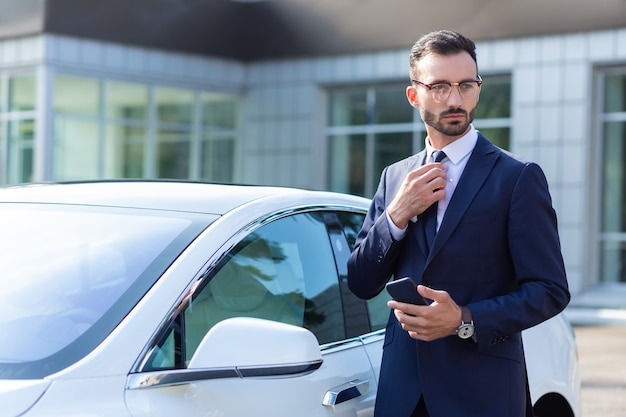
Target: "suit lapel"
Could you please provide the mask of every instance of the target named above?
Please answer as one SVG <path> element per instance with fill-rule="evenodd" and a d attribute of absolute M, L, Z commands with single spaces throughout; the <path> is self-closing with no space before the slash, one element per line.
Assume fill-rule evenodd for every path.
<path fill-rule="evenodd" d="M 465 168 L 449 204 L 447 208 L 439 230 L 435 238 L 427 263 L 434 257 L 453 233 L 471 203 L 487 178 L 493 167 L 499 155 L 494 146 L 479 133 L 478 140 Z"/>

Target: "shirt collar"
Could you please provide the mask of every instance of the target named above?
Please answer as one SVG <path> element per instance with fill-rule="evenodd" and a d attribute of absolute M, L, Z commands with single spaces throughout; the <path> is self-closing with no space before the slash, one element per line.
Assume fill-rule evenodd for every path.
<path fill-rule="evenodd" d="M 442 149 L 452 164 L 457 164 L 473 151 L 478 138 L 478 134 L 475 128 L 470 123 L 470 128 L 466 134 L 446 146 Z M 436 149 L 430 145 L 428 138 L 425 138 L 425 145 L 427 153 L 427 161 L 431 161 L 431 155 Z"/>

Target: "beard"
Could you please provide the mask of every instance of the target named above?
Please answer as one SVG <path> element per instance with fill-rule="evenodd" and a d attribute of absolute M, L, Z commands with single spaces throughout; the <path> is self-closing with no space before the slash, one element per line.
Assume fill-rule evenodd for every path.
<path fill-rule="evenodd" d="M 421 115 L 424 123 L 432 127 L 436 130 L 445 135 L 451 137 L 456 137 L 465 133 L 475 117 L 476 107 L 475 107 L 468 113 L 465 109 L 459 108 L 449 109 L 439 114 L 438 116 L 427 110 L 422 110 Z M 461 114 L 465 116 L 465 121 L 458 121 L 446 122 L 442 121 L 445 116 L 454 114 Z"/>

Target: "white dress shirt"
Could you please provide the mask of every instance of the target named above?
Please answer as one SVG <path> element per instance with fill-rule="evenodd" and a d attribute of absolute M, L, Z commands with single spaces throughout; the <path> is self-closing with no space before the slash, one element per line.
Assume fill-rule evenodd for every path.
<path fill-rule="evenodd" d="M 471 124 L 470 129 L 465 135 L 451 143 L 442 149 L 446 155 L 442 162 L 446 171 L 446 176 L 445 197 L 438 201 L 437 220 L 437 230 L 438 230 L 443 218 L 448 205 L 451 199 L 457 184 L 462 174 L 470 155 L 476 144 L 478 136 L 477 132 Z M 406 233 L 406 229 L 401 229 L 392 222 L 386 210 L 385 212 L 391 232 L 395 240 L 401 240 Z M 432 161 L 432 153 L 437 150 L 431 146 L 427 137 L 425 141 L 426 153 L 426 161 Z M 415 217 L 412 221 L 417 221 Z"/>

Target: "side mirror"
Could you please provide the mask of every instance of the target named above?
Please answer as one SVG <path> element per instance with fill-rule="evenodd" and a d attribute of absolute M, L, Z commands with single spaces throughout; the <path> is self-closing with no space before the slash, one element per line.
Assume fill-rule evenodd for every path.
<path fill-rule="evenodd" d="M 171 369 L 148 372 L 132 373 L 128 376 L 127 389 L 133 390 L 180 385 L 211 379 L 256 377 L 287 377 L 308 374 L 320 368 L 323 362 L 317 339 L 310 331 L 300 327 L 262 319 L 238 317 L 224 320 L 215 325 L 203 338 L 186 369 Z"/>
<path fill-rule="evenodd" d="M 216 324 L 204 337 L 188 365 L 188 369 L 235 368 L 241 377 L 250 376 L 267 376 L 290 375 L 311 372 L 320 367 L 322 363 L 322 359 L 318 341 L 311 332 L 303 328 L 291 325 L 267 320 L 254 318 L 239 317 L 224 320 Z"/>

